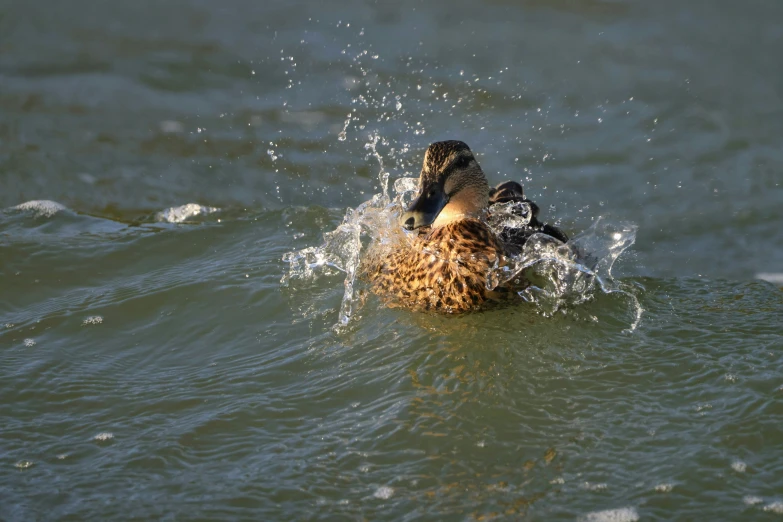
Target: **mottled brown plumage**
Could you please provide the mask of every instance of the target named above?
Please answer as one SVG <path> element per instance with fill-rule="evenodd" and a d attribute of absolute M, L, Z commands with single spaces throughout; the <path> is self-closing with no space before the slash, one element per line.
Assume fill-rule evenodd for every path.
<path fill-rule="evenodd" d="M 364 276 L 371 284 L 373 291 L 391 304 L 419 310 L 430 310 L 448 313 L 460 313 L 479 309 L 507 299 L 526 286 L 526 282 L 518 279 L 499 288 L 490 279 L 497 268 L 506 265 L 508 257 L 519 252 L 524 241 L 535 232 L 543 232 L 563 240 L 568 240 L 559 230 L 536 221 L 537 206 L 524 198 L 521 185 L 515 182 L 506 182 L 490 191 L 486 178 L 467 145 L 459 140 L 433 143 L 427 150 L 419 182 L 419 196 L 401 217 L 403 227 L 417 232 L 409 234 L 406 241 L 400 241 L 389 254 L 388 248 L 375 250 L 365 262 Z M 485 221 L 490 203 L 500 203 L 510 201 L 524 201 L 531 204 L 531 229 L 528 234 L 495 234 Z"/>
<path fill-rule="evenodd" d="M 466 219 L 428 230 L 413 240 L 413 244 L 400 247 L 389 256 L 382 259 L 377 259 L 368 275 L 376 293 L 397 304 L 419 310 L 430 310 L 454 313 L 476 309 L 497 298 L 487 290 L 487 278 L 492 268 L 502 261 L 503 249 L 487 226 L 479 220 Z"/>

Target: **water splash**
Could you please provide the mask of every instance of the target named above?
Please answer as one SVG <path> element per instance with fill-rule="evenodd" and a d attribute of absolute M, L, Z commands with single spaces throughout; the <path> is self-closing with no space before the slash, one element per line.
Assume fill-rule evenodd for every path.
<path fill-rule="evenodd" d="M 639 324 L 642 310 L 632 290 L 612 277 L 612 268 L 616 260 L 634 243 L 637 227 L 630 223 L 616 222 L 599 216 L 589 228 L 565 243 L 543 233 L 534 233 L 527 240 L 520 252 L 497 263 L 487 275 L 486 286 L 490 290 L 510 282 L 529 281 L 530 285 L 518 293 L 521 299 L 533 305 L 540 314 L 549 316 L 592 299 L 597 291 L 623 294 L 631 301 L 635 316 L 627 331 L 633 331 Z M 405 231 L 397 222 L 402 210 L 410 204 L 418 191 L 418 178 L 405 177 L 396 179 L 389 193 L 389 175 L 375 146 L 384 141 L 377 135 L 372 135 L 365 147 L 378 162 L 381 192 L 354 209 L 348 209 L 340 225 L 333 231 L 325 233 L 323 245 L 287 253 L 282 258 L 290 266 L 280 282 L 286 287 L 296 280 L 313 281 L 323 276 L 344 275 L 344 292 L 339 313 L 339 326 L 347 326 L 355 315 L 363 293 L 357 284 L 362 260 L 378 256 L 384 256 L 397 249 L 414 247 L 418 232 Z M 523 229 L 530 223 L 533 213 L 529 203 L 510 202 L 493 206 L 486 222 L 496 234 Z"/>
<path fill-rule="evenodd" d="M 389 173 L 385 170 L 382 156 L 377 150 L 377 145 L 379 141 L 384 145 L 388 144 L 377 134 L 371 134 L 369 142 L 365 144 L 364 148 L 369 151 L 372 156 L 378 161 L 379 167 L 379 179 L 382 191 L 381 196 L 384 203 L 388 204 L 390 201 L 388 190 Z"/>
<path fill-rule="evenodd" d="M 287 285 L 294 279 L 312 280 L 322 275 L 332 275 L 337 271 L 345 274 L 344 285 L 345 289 L 339 314 L 339 324 L 344 326 L 348 324 L 354 312 L 356 300 L 354 288 L 362 253 L 366 246 L 362 238 L 368 238 L 372 241 L 383 241 L 379 231 L 390 230 L 394 227 L 390 221 L 393 211 L 386 207 L 394 207 L 388 201 L 388 195 L 378 193 L 370 200 L 360 205 L 355 209 L 348 209 L 341 224 L 333 231 L 324 234 L 324 243 L 319 247 L 309 247 L 302 250 L 285 254 L 282 259 L 290 264 L 289 270 L 280 283 Z"/>
<path fill-rule="evenodd" d="M 347 116 L 342 129 L 338 135 L 339 142 L 340 141 L 345 141 L 347 138 L 347 134 L 348 128 L 352 120 L 352 115 L 349 113 Z"/>
<path fill-rule="evenodd" d="M 603 293 L 619 293 L 627 296 L 632 303 L 635 317 L 628 330 L 633 331 L 638 325 L 641 318 L 642 309 L 634 294 L 620 282 L 613 278 L 612 271 L 615 262 L 635 241 L 637 226 L 631 223 L 611 221 L 599 216 L 589 228 L 564 243 L 545 234 L 539 233 L 532 235 L 524 245 L 521 253 L 511 258 L 505 266 L 498 267 L 489 275 L 494 287 L 522 278 L 533 283 L 518 293 L 522 299 L 536 305 L 541 314 L 549 316 L 561 310 L 581 304 L 593 298 L 597 285 Z M 501 221 L 505 227 L 514 221 Z"/>

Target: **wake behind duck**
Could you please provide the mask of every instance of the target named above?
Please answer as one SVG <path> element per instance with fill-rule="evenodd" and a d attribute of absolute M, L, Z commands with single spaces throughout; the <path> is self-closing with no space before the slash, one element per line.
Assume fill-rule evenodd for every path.
<path fill-rule="evenodd" d="M 570 304 L 577 304 L 590 298 L 596 283 L 605 292 L 618 291 L 618 286 L 611 277 L 611 264 L 634 242 L 636 226 L 628 224 L 613 224 L 598 218 L 588 230 L 570 240 L 558 227 L 539 221 L 537 205 L 525 197 L 521 184 L 514 182 L 504 182 L 491 189 L 483 172 L 468 146 L 460 141 L 435 142 L 428 147 L 419 179 L 401 178 L 395 182 L 393 199 L 384 191 L 346 214 L 342 224 L 335 231 L 324 234 L 324 244 L 284 255 L 290 267 L 282 282 L 286 284 L 295 279 L 310 279 L 333 267 L 345 273 L 345 292 L 340 313 L 340 324 L 348 324 L 357 303 L 355 285 L 364 284 L 389 306 L 456 314 L 517 302 L 533 302 L 546 316 Z M 385 186 L 389 175 L 381 170 L 381 185 Z M 414 193 L 416 199 L 406 205 Z"/>

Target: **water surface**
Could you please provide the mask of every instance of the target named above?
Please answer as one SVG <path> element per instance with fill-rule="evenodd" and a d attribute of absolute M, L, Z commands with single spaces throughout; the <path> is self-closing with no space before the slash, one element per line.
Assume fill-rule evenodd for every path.
<path fill-rule="evenodd" d="M 773 280 L 783 272 L 783 153 L 779 144 L 783 131 L 783 7 L 773 2 L 405 2 L 398 4 L 239 1 L 225 4 L 182 0 L 168 3 L 18 2 L 0 7 L 0 414 L 0 519 L 502 520 L 777 520 L 783 513 L 783 291 Z M 635 244 L 612 272 L 644 310 L 634 331 L 635 309 L 626 294 L 596 292 L 592 300 L 547 317 L 530 305 L 453 318 L 383 308 L 371 297 L 344 328 L 335 329 L 344 292 L 344 274 L 333 273 L 283 286 L 284 254 L 318 244 L 354 208 L 380 191 L 379 172 L 415 177 L 426 145 L 440 139 L 464 139 L 492 181 L 520 179 L 545 216 L 575 235 L 601 216 L 639 226 Z"/>

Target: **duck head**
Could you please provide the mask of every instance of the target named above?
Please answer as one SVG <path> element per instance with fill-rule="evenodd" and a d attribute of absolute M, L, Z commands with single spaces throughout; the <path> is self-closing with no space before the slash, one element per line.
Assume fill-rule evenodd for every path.
<path fill-rule="evenodd" d="M 417 197 L 401 217 L 401 225 L 410 231 L 430 224 L 436 227 L 469 217 L 477 217 L 487 208 L 489 200 L 489 186 L 485 176 L 468 146 L 460 141 L 453 140 L 433 143 L 428 148 L 425 154 L 423 165 L 419 180 L 419 192 Z"/>

